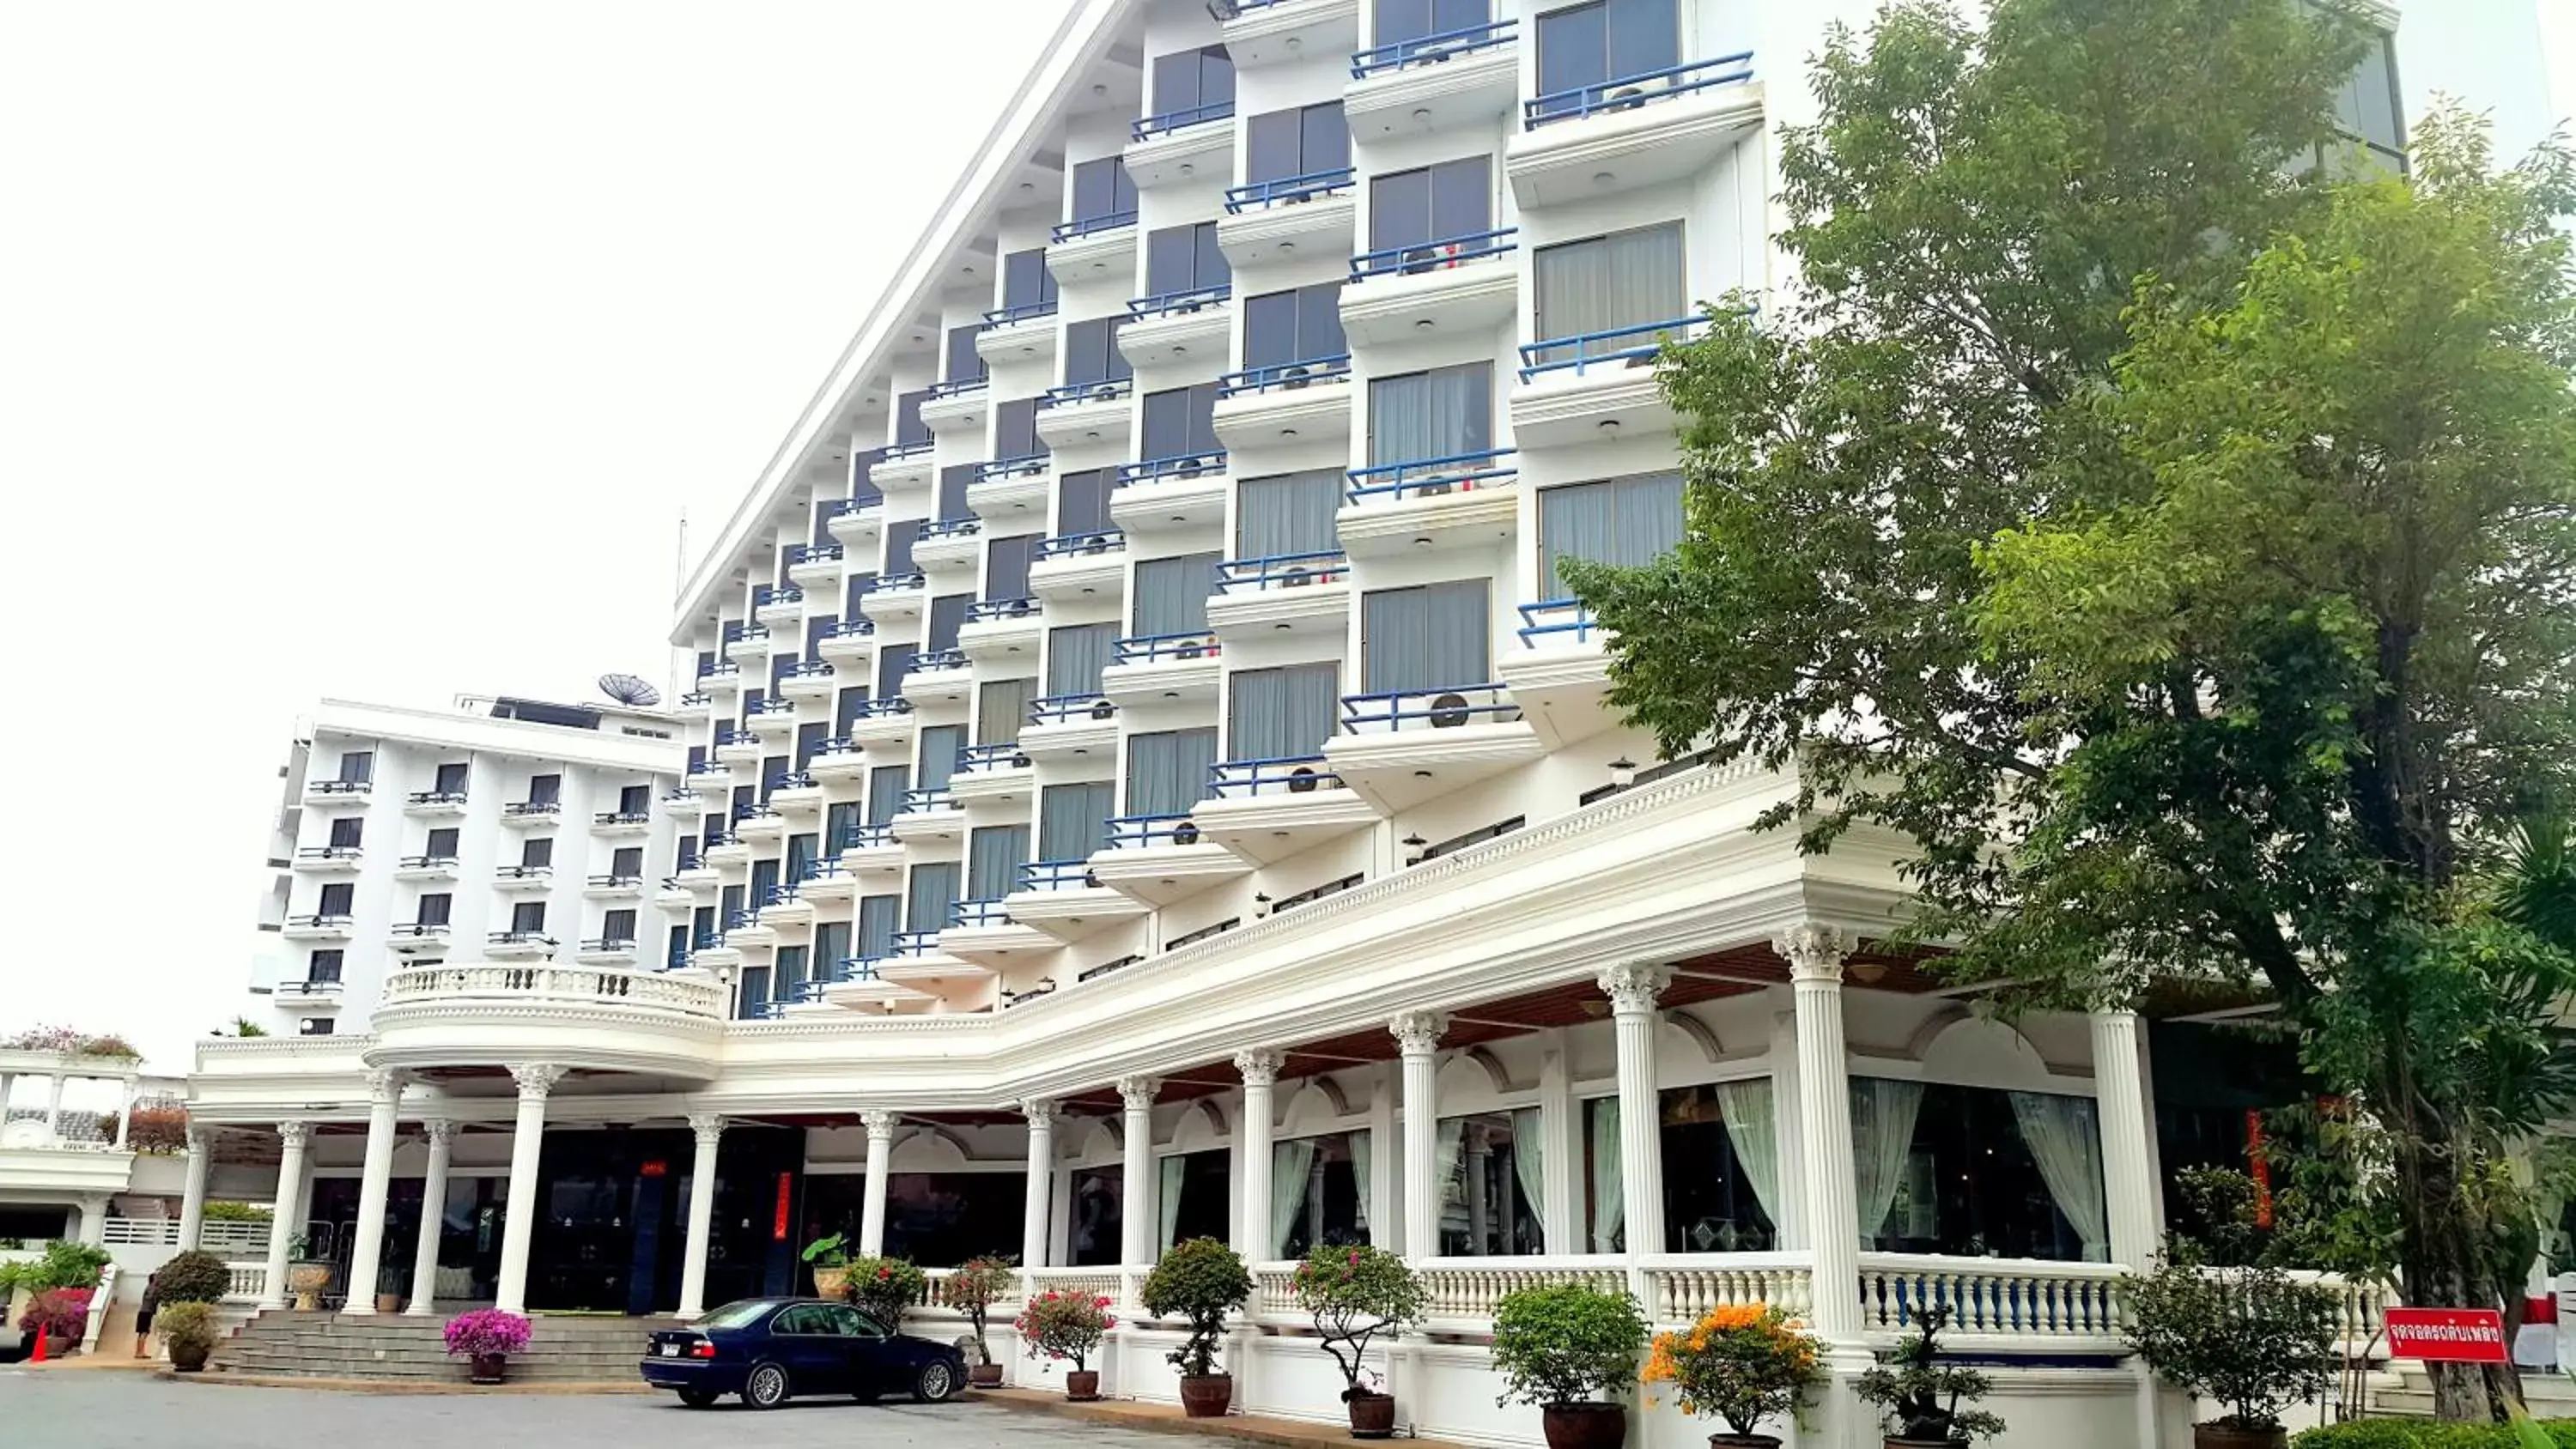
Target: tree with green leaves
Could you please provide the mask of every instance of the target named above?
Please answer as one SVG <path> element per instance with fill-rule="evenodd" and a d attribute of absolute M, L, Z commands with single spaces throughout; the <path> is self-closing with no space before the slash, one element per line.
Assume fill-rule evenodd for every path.
<path fill-rule="evenodd" d="M 1662 380 L 1685 424 L 1686 538 L 1648 568 L 1564 570 L 1615 638 L 1613 701 L 1673 753 L 1706 745 L 1799 771 L 1797 798 L 1765 819 L 1817 852 L 1863 821 L 1910 838 L 1919 937 L 1951 947 L 1950 966 L 2029 1004 L 2077 1007 L 2134 998 L 2152 974 L 2237 981 L 2273 999 L 2310 1067 L 2386 1134 L 2404 1293 L 2421 1304 L 2494 1304 L 2520 1289 L 2489 1246 L 2513 1212 L 2488 1168 L 2576 1096 L 2576 1060 L 2555 1018 L 2576 961 L 2499 888 L 2515 823 L 2576 773 L 2576 320 L 2562 235 L 2576 167 L 2554 146 L 2499 175 L 2476 124 L 2447 113 L 2420 126 L 2407 179 L 2365 174 L 2332 131 L 2329 97 L 2360 55 L 2350 19 L 2285 0 L 1996 0 L 1981 28 L 1926 0 L 1886 8 L 1866 35 L 1835 33 L 1814 63 L 1820 119 L 1782 138 L 1783 236 L 1798 281 L 1750 317 L 1724 298 L 1702 339 L 1670 352 Z M 2509 1371 L 2444 1370 L 2435 1388 L 2445 1418 L 2500 1418 L 2517 1394 Z"/>

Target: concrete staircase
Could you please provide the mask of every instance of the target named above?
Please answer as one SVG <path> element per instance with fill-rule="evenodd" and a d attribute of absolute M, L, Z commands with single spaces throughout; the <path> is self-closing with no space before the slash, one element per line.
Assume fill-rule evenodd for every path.
<path fill-rule="evenodd" d="M 209 1372 L 291 1378 L 363 1380 L 425 1384 L 466 1382 L 469 1361 L 447 1356 L 442 1335 L 443 1317 L 359 1316 L 266 1309 L 217 1346 L 208 1363 Z M 676 1319 L 534 1315 L 531 1347 L 509 1357 L 507 1376 L 512 1383 L 640 1384 L 637 1368 L 649 1332 L 679 1325 Z"/>
<path fill-rule="evenodd" d="M 2373 1413 L 2394 1416 L 2433 1418 L 2434 1396 L 2430 1379 L 2422 1367 L 2412 1361 L 2400 1361 L 2392 1367 L 2394 1382 L 2374 1389 L 2368 1400 Z M 2576 1418 L 2576 1382 L 2562 1375 L 2526 1369 L 2521 1376 L 2525 1399 L 2535 1417 L 2543 1419 Z"/>

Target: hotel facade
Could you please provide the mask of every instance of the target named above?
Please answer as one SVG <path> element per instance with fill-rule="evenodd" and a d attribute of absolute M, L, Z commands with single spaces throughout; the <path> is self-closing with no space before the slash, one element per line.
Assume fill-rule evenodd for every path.
<path fill-rule="evenodd" d="M 1325 1241 L 1400 1248 L 1426 1277 L 1432 1317 L 1378 1361 L 1414 1433 L 1471 1442 L 1535 1443 L 1536 1414 L 1498 1407 L 1482 1338 L 1501 1294 L 1542 1281 L 1625 1284 L 1661 1325 L 1731 1302 L 1778 1302 L 1810 1321 L 1839 1380 L 1799 1444 L 1876 1442 L 1842 1383 L 1928 1303 L 1956 1309 L 1958 1347 L 1995 1362 L 2008 1445 L 2152 1443 L 2188 1424 L 2124 1355 L 2112 1281 L 2154 1254 L 2175 1169 L 2245 1160 L 2249 1114 L 2298 1096 L 2295 1064 L 2226 1033 L 2234 1003 L 2174 991 L 2008 1021 L 1889 941 L 1906 908 L 1905 841 L 1864 827 L 1814 858 L 1755 820 L 1796 793 L 1791 773 L 1659 752 L 1607 707 L 1604 638 L 1556 577 L 1564 557 L 1645 563 L 1680 534 L 1675 427 L 1650 362 L 1707 299 L 1778 285 L 1777 131 L 1813 114 L 1802 71 L 1826 24 L 1865 7 L 1724 0 L 1083 0 L 1067 19 L 806 413 L 681 593 L 670 636 L 689 682 L 666 711 L 485 701 L 450 716 L 326 703 L 300 734 L 271 852 L 283 974 L 259 984 L 273 1036 L 203 1042 L 190 1084 L 194 1196 L 212 1179 L 283 1203 L 267 1252 L 240 1264 L 245 1300 L 282 1305 L 293 1232 L 330 1263 L 346 1314 L 462 1306 L 694 1314 L 732 1297 L 802 1290 L 801 1245 L 833 1231 L 939 1270 L 981 1251 L 1015 1254 L 1028 1286 L 1095 1290 L 1125 1305 L 1105 1363 L 1107 1393 L 1171 1401 L 1173 1331 L 1132 1307 L 1141 1275 L 1172 1241 L 1222 1236 L 1257 1266 L 1258 1292 L 1230 1351 L 1242 1407 L 1334 1420 L 1340 1382 L 1289 1298 L 1290 1260 Z M 2345 102 L 2356 143 L 2399 154 L 2404 30 L 2397 14 Z M 1704 1435 L 1669 1405 L 1639 1415 L 1656 1447 Z M 1004 1351 L 1020 1384 L 1056 1370 Z"/>

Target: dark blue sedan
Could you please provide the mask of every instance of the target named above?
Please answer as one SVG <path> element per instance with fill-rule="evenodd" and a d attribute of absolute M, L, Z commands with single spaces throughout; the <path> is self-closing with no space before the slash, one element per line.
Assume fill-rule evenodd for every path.
<path fill-rule="evenodd" d="M 842 1393 L 867 1401 L 888 1393 L 908 1393 L 923 1403 L 953 1398 L 967 1381 L 963 1352 L 951 1345 L 893 1332 L 856 1307 L 813 1299 L 752 1299 L 726 1304 L 684 1329 L 653 1332 L 639 1366 L 643 1379 L 654 1388 L 675 1390 L 684 1406 L 705 1409 L 726 1393 L 738 1394 L 752 1409 L 774 1409 L 796 1395 Z"/>

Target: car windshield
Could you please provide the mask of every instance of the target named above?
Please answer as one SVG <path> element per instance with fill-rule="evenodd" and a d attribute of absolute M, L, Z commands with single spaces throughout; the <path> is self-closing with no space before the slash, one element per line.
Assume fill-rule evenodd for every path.
<path fill-rule="evenodd" d="M 776 1305 L 776 1300 L 743 1300 L 724 1305 L 698 1319 L 694 1326 L 700 1329 L 731 1329 L 750 1325 Z"/>

